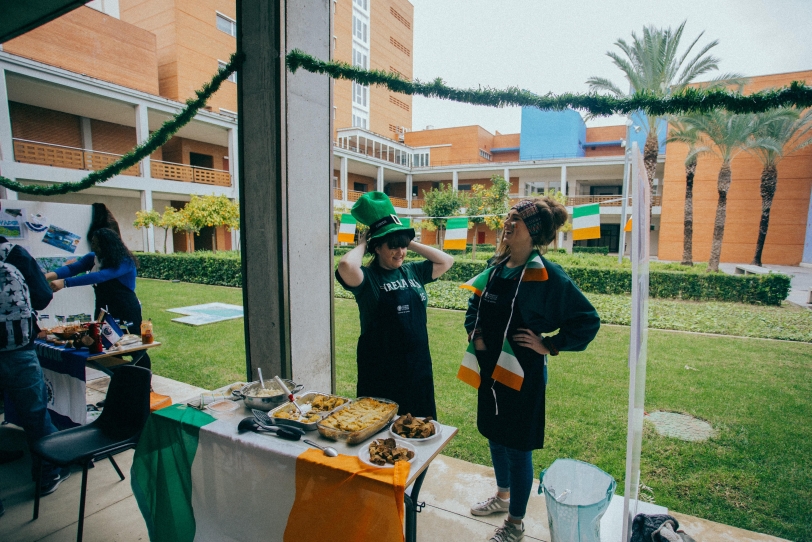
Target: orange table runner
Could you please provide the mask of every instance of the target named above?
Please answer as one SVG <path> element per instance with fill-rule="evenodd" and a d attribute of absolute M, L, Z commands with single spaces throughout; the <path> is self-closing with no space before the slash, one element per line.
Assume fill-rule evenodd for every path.
<path fill-rule="evenodd" d="M 312 449 L 300 454 L 296 461 L 295 499 L 284 533 L 284 542 L 323 541 L 336 542 L 366 540 L 373 534 L 377 542 L 403 542 L 404 498 L 405 487 L 410 471 L 410 463 L 403 461 L 397 462 L 393 468 L 377 468 L 366 465 L 355 456 L 341 455 L 333 458 L 325 456 L 320 450 Z"/>

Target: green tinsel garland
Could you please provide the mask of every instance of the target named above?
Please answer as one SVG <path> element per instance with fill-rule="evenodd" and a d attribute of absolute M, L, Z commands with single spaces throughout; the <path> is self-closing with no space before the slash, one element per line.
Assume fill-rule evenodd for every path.
<path fill-rule="evenodd" d="M 236 71 L 243 60 L 243 56 L 234 53 L 227 64 L 220 69 L 214 77 L 199 90 L 195 91 L 196 99 L 187 99 L 185 108 L 177 115 L 162 125 L 157 131 L 153 132 L 145 142 L 137 146 L 123 156 L 117 161 L 100 170 L 93 171 L 80 181 L 47 185 L 49 186 L 28 185 L 0 176 L 0 185 L 17 192 L 45 196 L 77 192 L 106 181 L 138 163 L 168 141 L 178 130 L 191 121 L 211 96 L 230 75 Z"/>
<path fill-rule="evenodd" d="M 724 109 L 734 113 L 757 113 L 776 108 L 793 106 L 803 109 L 812 106 L 812 88 L 796 81 L 788 87 L 745 95 L 729 92 L 721 89 L 709 90 L 690 88 L 666 98 L 659 98 L 647 91 L 638 92 L 629 97 L 621 98 L 593 93 L 585 94 L 539 95 L 513 86 L 503 90 L 489 88 L 469 89 L 458 89 L 447 86 L 440 77 L 429 83 L 405 80 L 396 73 L 376 70 L 366 70 L 341 62 L 324 62 L 298 50 L 292 50 L 286 57 L 288 69 L 294 74 L 299 67 L 310 72 L 326 74 L 335 79 L 351 80 L 365 86 L 370 85 L 384 86 L 395 92 L 494 107 L 517 106 L 530 106 L 546 110 L 563 110 L 569 108 L 585 111 L 596 116 L 619 114 L 623 115 L 642 110 L 653 116 L 657 116 Z"/>

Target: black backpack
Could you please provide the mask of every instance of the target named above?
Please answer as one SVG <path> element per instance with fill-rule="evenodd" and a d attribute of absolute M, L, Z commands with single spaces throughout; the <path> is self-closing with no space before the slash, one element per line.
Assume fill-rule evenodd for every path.
<path fill-rule="evenodd" d="M 30 300 L 29 290 L 25 279 L 18 269 L 5 261 L 15 245 L 7 242 L 0 244 L 0 351 L 16 350 L 29 344 L 32 334 L 32 316 L 33 312 Z"/>

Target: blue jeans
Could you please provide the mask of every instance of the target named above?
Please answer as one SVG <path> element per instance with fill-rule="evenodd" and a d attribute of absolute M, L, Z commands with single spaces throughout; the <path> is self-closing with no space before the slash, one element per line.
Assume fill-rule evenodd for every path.
<path fill-rule="evenodd" d="M 510 491 L 509 515 L 516 519 L 522 519 L 525 515 L 533 481 L 532 451 L 521 451 L 506 447 L 489 440 L 489 446 L 497 484 L 499 491 Z"/>
<path fill-rule="evenodd" d="M 8 398 L 13 402 L 30 447 L 42 437 L 57 432 L 56 428 L 51 421 L 47 408 L 47 393 L 40 365 L 36 353 L 33 349 L 21 349 L 12 351 L 0 351 L 0 386 Z M 43 479 L 47 480 L 58 470 L 50 465 L 43 465 Z"/>

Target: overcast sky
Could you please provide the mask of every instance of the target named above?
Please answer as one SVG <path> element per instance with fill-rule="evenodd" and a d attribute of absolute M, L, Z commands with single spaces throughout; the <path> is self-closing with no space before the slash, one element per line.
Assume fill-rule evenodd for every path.
<path fill-rule="evenodd" d="M 639 34 L 645 25 L 676 28 L 683 20 L 687 20 L 682 42 L 688 45 L 701 31 L 706 32 L 694 50 L 714 39 L 721 41 L 711 52 L 720 59 L 720 72 L 736 72 L 749 76 L 805 70 L 812 70 L 812 0 L 614 0 L 411 0 L 414 7 L 414 77 L 425 82 L 441 76 L 448 85 L 456 87 L 487 86 L 497 88 L 516 86 L 538 93 L 587 92 L 586 80 L 591 76 L 608 77 L 623 89 L 626 84 L 621 73 L 605 54 L 620 37 L 630 41 L 632 30 Z M 520 132 L 520 109 L 480 107 L 441 100 L 413 97 L 413 130 L 422 130 L 429 124 L 436 128 L 477 124 L 493 132 L 516 133 Z M 617 124 L 618 119 L 593 120 L 590 125 Z"/>

